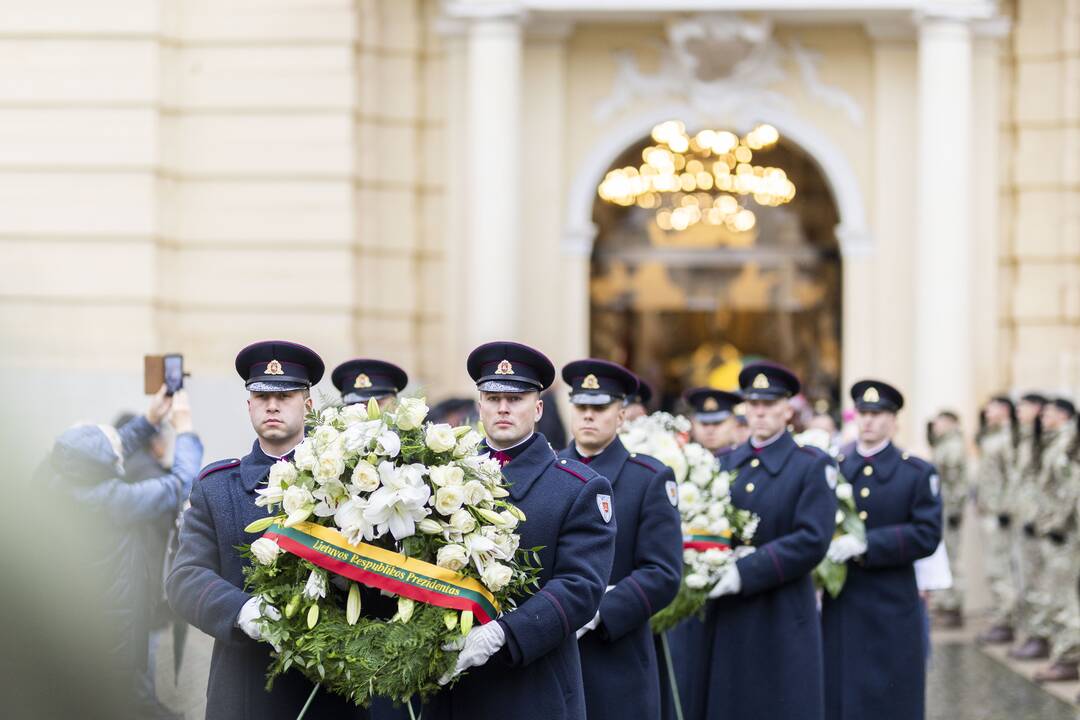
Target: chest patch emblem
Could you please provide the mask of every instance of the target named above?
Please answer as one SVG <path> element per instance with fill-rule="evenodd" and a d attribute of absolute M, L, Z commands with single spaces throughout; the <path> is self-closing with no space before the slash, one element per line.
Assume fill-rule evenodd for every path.
<path fill-rule="evenodd" d="M 837 481 L 838 471 L 836 467 L 829 465 L 825 466 L 825 478 L 830 489 L 835 490 L 837 486 Z"/>
<path fill-rule="evenodd" d="M 936 474 L 932 474 L 929 478 L 930 488 L 933 496 L 938 496 L 940 489 L 940 477 Z"/>
<path fill-rule="evenodd" d="M 678 487 L 676 482 L 672 480 L 665 482 L 665 487 L 668 499 L 673 507 L 678 507 Z"/>
<path fill-rule="evenodd" d="M 611 496 L 606 494 L 597 494 L 596 500 L 601 516 L 605 523 L 609 523 L 612 516 L 612 507 Z"/>

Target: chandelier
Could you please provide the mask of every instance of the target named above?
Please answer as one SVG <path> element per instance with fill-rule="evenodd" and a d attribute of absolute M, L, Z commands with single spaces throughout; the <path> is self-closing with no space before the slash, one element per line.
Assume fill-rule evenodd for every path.
<path fill-rule="evenodd" d="M 770 148 L 779 141 L 779 132 L 770 125 L 760 124 L 741 137 L 731 132 L 705 129 L 690 137 L 683 122 L 672 120 L 655 125 L 651 134 L 654 144 L 643 149 L 641 166 L 628 166 L 610 170 L 598 187 L 598 194 L 604 201 L 626 207 L 634 206 L 654 210 L 656 225 L 663 231 L 681 231 L 700 223 L 725 227 L 732 232 L 747 232 L 756 225 L 756 215 L 747 206 L 746 198 L 752 197 L 759 206 L 774 207 L 790 202 L 795 196 L 796 188 L 783 169 L 752 164 L 754 151 Z"/>

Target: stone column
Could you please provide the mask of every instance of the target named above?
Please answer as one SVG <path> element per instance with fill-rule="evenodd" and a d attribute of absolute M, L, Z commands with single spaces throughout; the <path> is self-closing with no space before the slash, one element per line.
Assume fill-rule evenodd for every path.
<path fill-rule="evenodd" d="M 914 355 L 915 377 L 909 421 L 919 427 L 939 408 L 948 407 L 970 416 L 972 405 L 972 339 L 970 310 L 972 261 L 971 241 L 972 195 L 972 42 L 970 25 L 964 19 L 930 16 L 922 18 L 918 33 L 918 87 L 915 250 L 914 282 L 915 300 Z"/>
<path fill-rule="evenodd" d="M 522 28 L 517 15 L 506 14 L 472 18 L 467 34 L 466 162 L 468 167 L 465 205 L 467 209 L 465 249 L 471 281 L 465 289 L 467 322 L 464 331 L 470 347 L 489 340 L 514 338 L 518 334 L 519 278 L 523 269 L 519 258 L 520 202 Z"/>

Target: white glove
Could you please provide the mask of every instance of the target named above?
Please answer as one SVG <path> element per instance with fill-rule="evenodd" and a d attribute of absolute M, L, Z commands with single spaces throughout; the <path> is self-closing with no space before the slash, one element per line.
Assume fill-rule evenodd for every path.
<path fill-rule="evenodd" d="M 743 545 L 735 548 L 734 551 L 734 556 L 736 560 L 738 560 L 751 555 L 756 551 L 756 547 L 748 545 Z"/>
<path fill-rule="evenodd" d="M 715 599 L 727 595 L 737 594 L 741 589 L 741 578 L 737 566 L 732 564 L 724 573 L 720 578 L 715 586 L 708 592 L 708 599 Z"/>
<path fill-rule="evenodd" d="M 496 620 L 471 629 L 464 639 L 463 646 L 458 656 L 455 669 L 438 680 L 439 684 L 443 686 L 466 669 L 483 665 L 506 643 L 505 633 L 501 625 Z M 451 644 L 443 649 L 453 649 L 455 645 Z"/>
<path fill-rule="evenodd" d="M 828 560 L 838 564 L 846 563 L 850 559 L 863 555 L 867 549 L 867 544 L 865 540 L 861 540 L 851 535 L 844 535 L 833 540 L 828 548 L 826 556 Z"/>
<path fill-rule="evenodd" d="M 600 620 L 600 614 L 598 610 L 593 618 L 583 626 L 576 631 L 576 637 L 579 639 L 588 632 L 598 627 Z"/>
<path fill-rule="evenodd" d="M 275 621 L 280 620 L 281 616 L 278 610 L 259 596 L 253 596 L 241 607 L 236 620 L 235 625 L 252 639 L 258 641 L 263 639 L 262 633 L 259 622 L 263 617 Z"/>

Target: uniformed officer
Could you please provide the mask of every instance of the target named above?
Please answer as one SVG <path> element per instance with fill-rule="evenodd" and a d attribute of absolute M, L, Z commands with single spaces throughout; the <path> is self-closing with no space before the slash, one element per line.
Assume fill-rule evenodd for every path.
<path fill-rule="evenodd" d="M 951 588 L 933 592 L 933 603 L 938 621 L 943 627 L 954 628 L 963 626 L 964 584 L 962 574 L 962 522 L 969 491 L 966 461 L 966 450 L 958 415 L 948 410 L 938 413 L 932 422 L 929 433 L 932 461 L 940 476 L 942 502 L 945 522 L 944 529 L 944 539 L 954 583 Z"/>
<path fill-rule="evenodd" d="M 649 406 L 652 400 L 654 394 L 651 385 L 647 382 L 639 375 L 635 375 L 638 385 L 636 390 L 626 397 L 625 404 L 625 422 L 630 422 L 638 418 L 649 414 Z"/>
<path fill-rule="evenodd" d="M 737 394 L 707 387 L 700 387 L 686 391 L 684 398 L 692 409 L 692 418 L 691 439 L 715 454 L 719 454 L 730 450 L 735 444 L 735 431 L 737 423 L 735 416 L 735 408 L 742 403 L 742 398 Z"/>
<path fill-rule="evenodd" d="M 939 482 L 932 465 L 897 449 L 890 441 L 896 429 L 896 414 L 903 406 L 903 395 L 892 386 L 879 380 L 863 380 L 852 385 L 851 394 L 857 413 L 858 443 L 840 450 L 840 472 L 848 481 L 867 532 L 864 540 L 849 534 L 833 539 L 827 554 L 831 561 L 848 564 L 848 575 L 838 598 L 825 593 L 822 599 L 822 624 L 824 636 L 826 717 L 830 720 L 917 720 L 925 716 L 925 650 L 920 599 L 914 571 L 914 560 L 932 555 L 941 539 L 942 524 Z"/>
<path fill-rule="evenodd" d="M 978 440 L 980 454 L 977 469 L 977 502 L 986 543 L 984 565 L 992 596 L 990 627 L 977 637 L 979 642 L 985 644 L 1005 644 L 1014 641 L 1019 587 L 1016 569 L 1017 561 L 1018 528 L 1013 516 L 1014 510 L 1015 489 L 1012 485 L 1012 473 L 1019 436 L 1015 406 L 1008 396 L 1003 394 L 992 397 L 983 408 L 981 429 Z"/>
<path fill-rule="evenodd" d="M 720 579 L 709 595 L 714 601 L 707 603 L 703 651 L 697 658 L 697 676 L 679 683 L 685 717 L 694 720 L 709 718 L 747 718 L 777 720 L 821 720 L 824 715 L 824 685 L 821 629 L 811 572 L 824 557 L 835 528 L 836 498 L 833 491 L 836 469 L 830 457 L 820 449 L 798 446 L 786 428 L 794 413 L 788 399 L 799 392 L 800 382 L 788 369 L 762 361 L 744 367 L 739 376 L 752 438 L 720 458 L 721 468 L 737 475 L 731 483 L 732 503 L 756 513 L 761 519 L 753 540 L 756 551 L 738 560 Z"/>
<path fill-rule="evenodd" d="M 553 382 L 556 370 L 542 353 L 514 342 L 493 342 L 478 347 L 470 355 L 466 366 L 480 393 L 478 405 L 491 456 L 503 464 L 503 474 L 510 486 L 510 499 L 528 518 L 518 527 L 521 548 L 540 547 L 540 589 L 496 620 L 471 629 L 457 660 L 457 672 L 473 668 L 454 685 L 431 699 L 423 714 L 426 720 L 500 718 L 585 720 L 586 710 L 576 632 L 595 616 L 609 578 L 615 550 L 616 521 L 609 481 L 582 463 L 558 457 L 535 427 L 544 409 L 539 393 Z"/>
<path fill-rule="evenodd" d="M 1036 672 L 1032 678 L 1037 682 L 1077 681 L 1080 658 L 1080 613 L 1077 609 L 1076 587 L 1080 568 L 1080 544 L 1077 537 L 1077 503 L 1080 498 L 1080 461 L 1077 450 L 1076 408 L 1070 400 L 1061 397 L 1050 400 L 1042 410 L 1041 418 L 1046 442 L 1043 453 L 1039 480 L 1040 498 L 1034 524 L 1036 533 L 1039 538 L 1044 570 L 1036 597 L 1036 611 L 1045 614 L 1051 646 L 1049 665 Z"/>
<path fill-rule="evenodd" d="M 1019 562 L 1017 567 L 1019 582 L 1018 622 L 1026 638 L 1008 651 L 1009 657 L 1020 660 L 1043 659 L 1049 657 L 1049 630 L 1043 613 L 1037 611 L 1039 581 L 1043 571 L 1039 540 L 1035 532 L 1034 522 L 1038 511 L 1038 479 L 1042 440 L 1041 412 L 1047 401 L 1046 397 L 1037 392 L 1028 392 L 1022 396 L 1016 407 L 1020 438 L 1011 472 L 1011 483 L 1015 490 L 1015 502 L 1017 521 L 1019 528 Z"/>
<path fill-rule="evenodd" d="M 636 718 L 658 720 L 661 706 L 658 662 L 649 621 L 652 615 L 673 601 L 682 579 L 682 531 L 677 505 L 677 487 L 672 470 L 651 456 L 628 452 L 617 434 L 624 418 L 624 400 L 634 394 L 639 380 L 629 371 L 616 364 L 601 360 L 587 359 L 569 363 L 562 369 L 562 378 L 570 388 L 572 442 L 559 456 L 582 462 L 611 481 L 618 527 L 614 563 L 607 590 L 595 616 L 578 631 L 587 713 L 589 720 Z"/>
<path fill-rule="evenodd" d="M 367 403 L 371 398 L 375 398 L 382 409 L 389 405 L 408 384 L 408 375 L 399 367 L 383 360 L 358 358 L 343 362 L 334 369 L 331 376 L 332 382 L 342 395 L 343 404 Z"/>
<path fill-rule="evenodd" d="M 256 506 L 256 487 L 266 480 L 271 466 L 280 459 L 288 458 L 304 437 L 304 416 L 311 408 L 310 387 L 322 377 L 325 365 L 316 353 L 301 345 L 283 341 L 266 341 L 249 345 L 237 354 L 235 365 L 249 392 L 248 412 L 257 437 L 250 453 L 242 458 L 215 462 L 204 469 L 193 487 L 181 530 L 179 551 L 166 584 L 169 603 L 179 615 L 215 639 L 207 691 L 206 719 L 217 720 L 295 718 L 309 697 L 314 686 L 295 669 L 277 678 L 271 691 L 265 690 L 265 674 L 271 662 L 269 645 L 261 642 L 260 616 L 276 617 L 278 611 L 244 589 L 243 568 L 249 563 L 234 549 L 251 542 L 258 536 L 243 531 L 249 523 L 266 517 L 265 508 Z M 309 717 L 364 717 L 368 714 L 335 694 L 317 693 L 309 710 Z"/>

